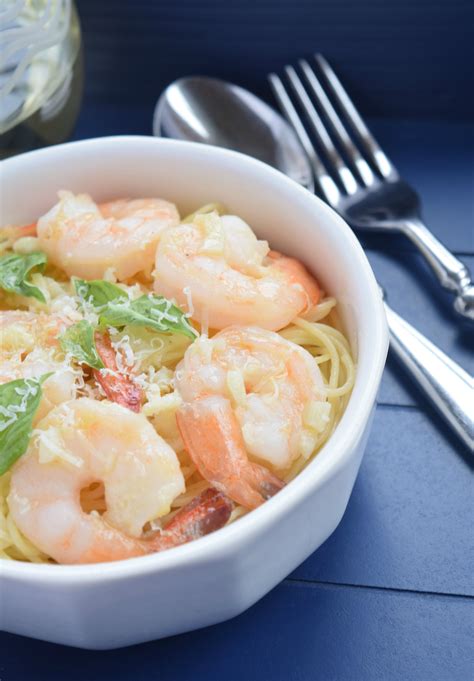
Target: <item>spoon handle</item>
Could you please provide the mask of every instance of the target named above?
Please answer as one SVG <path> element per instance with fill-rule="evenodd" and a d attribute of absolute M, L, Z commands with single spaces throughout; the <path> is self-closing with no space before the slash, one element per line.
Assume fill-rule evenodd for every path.
<path fill-rule="evenodd" d="M 472 377 L 438 348 L 385 304 L 385 308 L 390 332 L 391 348 L 427 396 L 437 408 L 446 421 L 472 452 L 474 448 L 474 381 Z"/>

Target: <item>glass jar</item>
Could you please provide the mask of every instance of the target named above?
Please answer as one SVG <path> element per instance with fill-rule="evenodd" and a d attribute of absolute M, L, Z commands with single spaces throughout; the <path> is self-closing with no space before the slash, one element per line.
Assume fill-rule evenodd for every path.
<path fill-rule="evenodd" d="M 46 145 L 61 142 L 67 139 L 72 130 L 78 114 L 82 92 L 82 61 L 80 25 L 74 3 L 70 0 L 2 0 L 0 11 L 0 128 L 0 157 L 4 157 Z"/>

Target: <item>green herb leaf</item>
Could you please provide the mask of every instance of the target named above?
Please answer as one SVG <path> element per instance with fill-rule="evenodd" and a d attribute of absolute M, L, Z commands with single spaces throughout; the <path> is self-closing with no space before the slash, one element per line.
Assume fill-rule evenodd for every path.
<path fill-rule="evenodd" d="M 120 287 L 102 280 L 87 281 L 80 279 L 74 279 L 76 292 L 83 301 L 91 303 L 99 313 L 99 322 L 101 326 L 122 327 L 128 325 L 147 327 L 160 332 L 170 333 L 171 332 L 183 334 L 193 339 L 198 335 L 188 321 L 182 310 L 164 297 L 151 294 L 142 296 L 135 300 L 130 300 L 125 292 Z"/>
<path fill-rule="evenodd" d="M 130 325 L 147 327 L 160 332 L 182 334 L 194 339 L 197 334 L 188 321 L 182 310 L 164 297 L 151 294 L 145 295 L 133 301 L 129 300 L 109 303 L 100 315 L 99 322 L 102 326 L 122 327 L 126 325 Z"/>
<path fill-rule="evenodd" d="M 86 320 L 81 320 L 68 328 L 59 338 L 60 344 L 65 353 L 70 353 L 78 362 L 86 364 L 95 369 L 100 369 L 104 368 L 104 364 L 100 358 L 95 345 L 94 336 L 94 327 Z"/>
<path fill-rule="evenodd" d="M 26 451 L 31 436 L 33 419 L 38 408 L 42 395 L 41 385 L 52 373 L 47 373 L 37 379 L 19 379 L 0 385 L 0 475 L 4 474 Z"/>
<path fill-rule="evenodd" d="M 76 293 L 84 302 L 90 302 L 95 307 L 100 308 L 109 303 L 121 300 L 128 300 L 127 294 L 119 287 L 109 282 L 101 280 L 96 280 L 88 281 L 76 278 L 74 282 Z"/>
<path fill-rule="evenodd" d="M 10 292 L 29 297 L 33 297 L 45 304 L 46 300 L 40 289 L 27 281 L 28 276 L 33 268 L 38 268 L 42 271 L 47 261 L 46 254 L 39 252 L 35 252 L 27 255 L 10 254 L 0 257 L 0 288 Z"/>

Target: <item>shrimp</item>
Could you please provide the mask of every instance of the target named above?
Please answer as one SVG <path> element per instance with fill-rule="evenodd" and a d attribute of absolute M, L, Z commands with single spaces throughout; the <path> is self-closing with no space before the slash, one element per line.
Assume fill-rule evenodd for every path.
<path fill-rule="evenodd" d="M 247 224 L 237 216 L 227 215 L 220 217 L 215 213 L 196 216 L 191 224 L 186 223 L 170 228 L 164 232 L 157 247 L 154 276 L 154 287 L 157 292 L 169 298 L 174 298 L 180 306 L 188 307 L 188 312 L 193 319 L 214 329 L 222 329 L 232 324 L 250 325 L 254 324 L 266 329 L 276 331 L 286 326 L 298 315 L 305 312 L 317 303 L 320 295 L 318 284 L 299 261 L 269 250 L 268 243 L 258 239 Z"/>
<path fill-rule="evenodd" d="M 21 531 L 32 543 L 59 563 L 76 564 L 119 560 L 163 550 L 192 540 L 217 529 L 228 521 L 232 507 L 231 502 L 215 490 L 209 490 L 178 512 L 163 531 L 145 535 L 143 529 L 147 523 L 168 513 L 172 502 L 186 488 L 176 453 L 156 432 L 144 416 L 107 401 L 98 402 L 85 397 L 58 406 L 38 424 L 27 451 L 13 466 L 8 504 L 13 520 Z M 100 481 L 104 484 L 106 509 L 101 516 L 96 510 L 88 513 L 81 507 L 80 492 L 91 484 Z"/>
<path fill-rule="evenodd" d="M 76 393 L 75 372 L 61 357 L 58 337 L 69 323 L 57 315 L 20 311 L 0 311 L 0 384 L 19 379 L 37 378 L 52 371 L 52 375 L 44 382 L 42 389 L 42 399 L 34 421 L 37 421 L 47 414 L 53 407 L 63 402 L 74 398 Z"/>
<path fill-rule="evenodd" d="M 309 454 L 304 451 L 311 433 L 304 423 L 305 413 L 326 398 L 322 376 L 312 357 L 307 351 L 273 332 L 254 327 L 234 327 L 226 328 L 211 339 L 202 336 L 189 347 L 176 371 L 175 383 L 183 401 L 177 412 L 177 423 L 185 446 L 199 471 L 204 478 L 235 501 L 250 509 L 256 507 L 283 487 L 284 482 L 268 468 L 278 473 L 284 472 L 298 456 Z"/>
<path fill-rule="evenodd" d="M 52 209 L 38 220 L 37 229 L 40 249 L 46 252 L 51 262 L 69 275 L 90 279 L 102 278 L 108 269 L 112 268 L 118 280 L 123 281 L 140 272 L 149 273 L 153 265 L 156 247 L 162 230 L 179 222 L 179 215 L 175 205 L 158 198 L 138 199 L 121 199 L 97 205 L 88 194 L 75 195 L 70 192 L 64 191 L 59 193 L 59 201 Z"/>
<path fill-rule="evenodd" d="M 13 246 L 17 240 L 22 239 L 25 237 L 36 237 L 36 223 L 32 223 L 27 225 L 10 225 L 0 228 L 0 254 Z"/>
<path fill-rule="evenodd" d="M 143 392 L 139 386 L 135 384 L 131 378 L 118 370 L 116 355 L 111 343 L 109 335 L 95 332 L 95 344 L 99 355 L 106 369 L 95 369 L 93 373 L 95 378 L 103 389 L 108 399 L 130 409 L 132 411 L 139 412 L 143 396 Z"/>

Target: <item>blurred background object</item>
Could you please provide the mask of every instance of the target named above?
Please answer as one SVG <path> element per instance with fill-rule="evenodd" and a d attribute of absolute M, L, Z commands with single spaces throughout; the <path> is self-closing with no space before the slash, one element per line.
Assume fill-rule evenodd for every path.
<path fill-rule="evenodd" d="M 61 142 L 69 137 L 77 117 L 82 93 L 82 62 L 80 25 L 73 0 L 2 0 L 0 11 L 0 156 L 4 157 L 45 145 Z"/>

